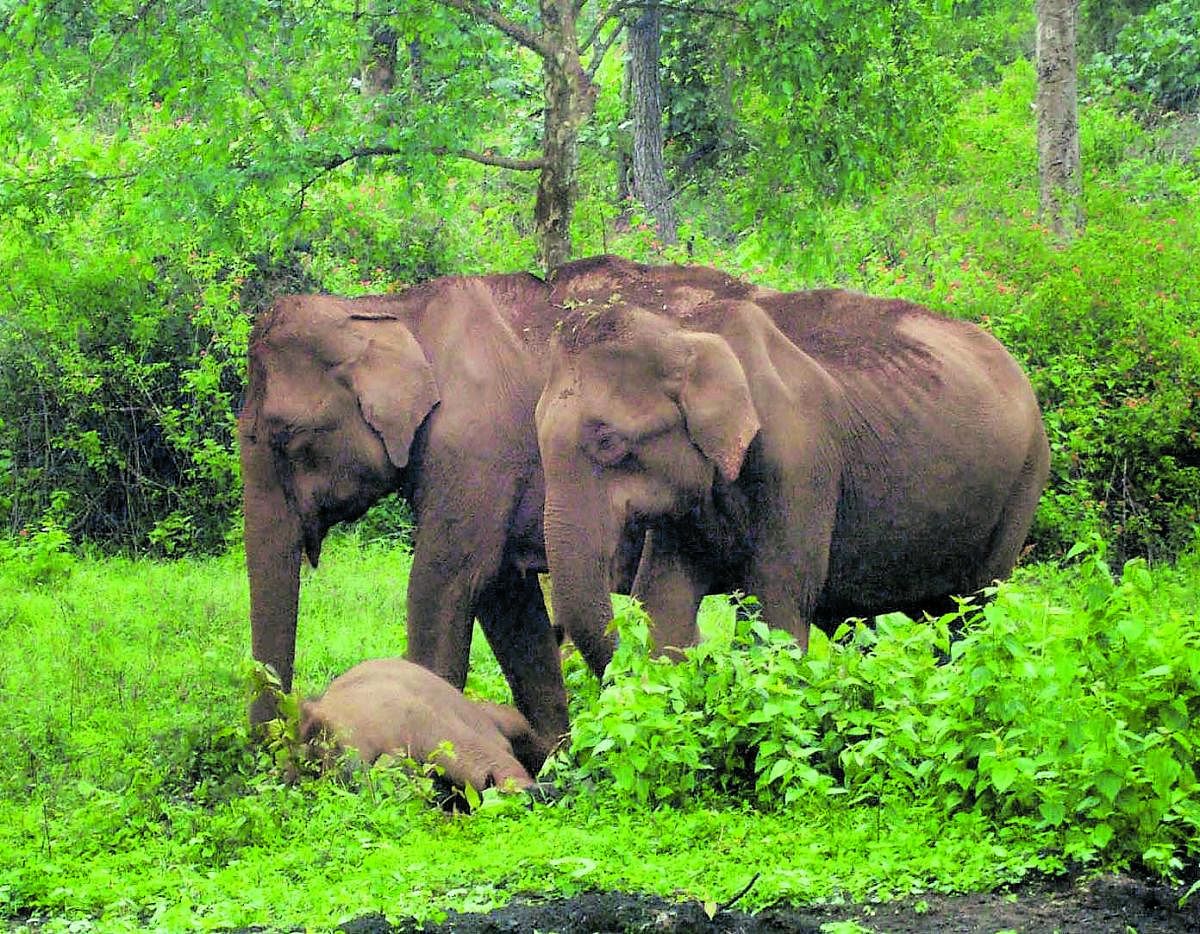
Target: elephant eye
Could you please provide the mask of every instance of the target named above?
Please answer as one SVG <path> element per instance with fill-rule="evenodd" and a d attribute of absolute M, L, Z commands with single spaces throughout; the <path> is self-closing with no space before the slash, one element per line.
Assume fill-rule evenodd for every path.
<path fill-rule="evenodd" d="M 629 443 L 626 438 L 610 426 L 601 422 L 596 422 L 586 425 L 584 431 L 583 447 L 593 461 L 603 467 L 616 467 L 632 459 Z"/>

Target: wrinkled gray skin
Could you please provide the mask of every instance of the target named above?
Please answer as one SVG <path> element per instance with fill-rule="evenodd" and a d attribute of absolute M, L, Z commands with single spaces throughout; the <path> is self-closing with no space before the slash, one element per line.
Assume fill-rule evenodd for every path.
<path fill-rule="evenodd" d="M 364 661 L 333 680 L 322 697 L 301 703 L 301 739 L 307 742 L 323 739 L 317 752 L 352 749 L 367 766 L 384 754 L 425 762 L 430 759 L 444 768 L 445 777 L 459 789 L 469 784 L 478 791 L 493 786 L 529 789 L 548 752 L 526 719 L 513 707 L 471 701 L 444 680 L 420 666 L 397 657 Z M 443 743 L 451 743 L 451 755 L 438 750 Z"/>
<path fill-rule="evenodd" d="M 543 483 L 532 411 L 545 380 L 548 340 L 577 279 L 585 284 L 597 259 L 563 265 L 551 284 L 526 274 L 441 278 L 393 295 L 348 300 L 318 295 L 282 297 L 257 320 L 249 341 L 247 396 L 238 427 L 244 486 L 245 540 L 250 588 L 253 656 L 275 668 L 286 691 L 292 688 L 301 555 L 316 567 L 323 537 L 335 523 L 356 518 L 388 493 L 398 492 L 410 502 L 417 522 L 407 604 L 408 657 L 460 688 L 465 684 L 473 621 L 477 617 L 513 691 L 514 701 L 549 746 L 568 728 L 560 659 L 535 572 L 546 570 L 542 533 Z M 274 700 L 266 693 L 250 709 L 253 724 L 275 716 Z M 628 591 L 638 550 L 627 554 L 617 587 Z M 626 265 L 623 274 L 653 281 L 661 270 Z"/>
<path fill-rule="evenodd" d="M 697 608 L 703 594 L 739 590 L 758 596 L 766 623 L 790 632 L 806 647 L 810 623 L 826 627 L 850 615 L 946 609 L 951 595 L 970 593 L 1008 574 L 1016 562 L 1048 473 L 1048 448 L 1036 399 L 1022 370 L 996 340 L 974 325 L 941 317 L 913 304 L 830 290 L 782 294 L 688 269 L 667 303 L 651 291 L 627 286 L 615 300 L 603 267 L 594 268 L 591 305 L 572 309 L 552 348 L 551 372 L 535 413 L 546 482 L 545 529 L 556 618 L 599 674 L 612 656 L 609 636 L 611 559 L 630 537 L 645 541 L 633 589 L 652 617 L 658 649 L 695 644 Z M 623 263 L 610 262 L 613 278 L 629 279 Z"/>

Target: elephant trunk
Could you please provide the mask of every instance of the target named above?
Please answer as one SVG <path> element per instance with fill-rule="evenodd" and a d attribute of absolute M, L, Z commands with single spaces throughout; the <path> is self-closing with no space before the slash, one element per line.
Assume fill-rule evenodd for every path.
<path fill-rule="evenodd" d="M 594 673 L 601 678 L 613 654 L 613 641 L 606 629 L 612 617 L 610 567 L 615 549 L 616 536 L 608 517 L 608 502 L 586 488 L 563 491 L 548 490 L 545 509 L 545 539 L 551 578 L 552 603 L 555 621 L 573 641 Z"/>
<path fill-rule="evenodd" d="M 244 490 L 244 537 L 250 592 L 250 603 L 252 654 L 255 659 L 274 668 L 285 692 L 291 690 L 294 662 L 302 536 L 300 519 L 287 503 L 264 438 L 253 439 L 244 429 L 239 434 Z M 275 700 L 268 692 L 253 699 L 250 711 L 252 727 L 277 716 Z"/>

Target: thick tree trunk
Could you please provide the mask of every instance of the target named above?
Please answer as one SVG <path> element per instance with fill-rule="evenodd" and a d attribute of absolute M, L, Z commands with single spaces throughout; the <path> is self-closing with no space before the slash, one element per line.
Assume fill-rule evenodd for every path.
<path fill-rule="evenodd" d="M 630 106 L 633 129 L 633 146 L 632 161 L 634 194 L 654 218 L 662 243 L 673 244 L 677 240 L 675 219 L 663 159 L 662 98 L 659 76 L 661 13 L 657 0 L 650 0 L 627 23 L 629 52 Z"/>
<path fill-rule="evenodd" d="M 1077 110 L 1076 68 L 1077 64 L 1075 38 L 1079 0 L 1036 0 L 1038 85 L 1036 106 L 1038 123 L 1039 207 L 1042 222 L 1049 225 L 1058 236 L 1069 239 L 1084 230 L 1084 222 Z"/>
<path fill-rule="evenodd" d="M 574 0 L 541 0 L 543 38 L 552 53 L 544 58 L 545 92 L 543 159 L 535 206 L 535 224 L 539 240 L 541 265 L 548 274 L 571 257 L 570 227 L 575 203 L 579 129 L 592 113 L 597 89 L 581 65 L 576 30 Z"/>

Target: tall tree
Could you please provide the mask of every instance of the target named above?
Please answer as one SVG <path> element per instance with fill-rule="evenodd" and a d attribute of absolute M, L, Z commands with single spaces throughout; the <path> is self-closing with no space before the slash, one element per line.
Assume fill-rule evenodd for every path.
<path fill-rule="evenodd" d="M 664 243 L 675 244 L 677 237 L 671 190 L 666 177 L 663 159 L 662 95 L 659 72 L 660 59 L 661 12 L 658 0 L 648 0 L 630 15 L 627 22 L 629 108 L 633 130 L 632 151 L 632 181 L 635 195 L 654 218 L 659 236 Z"/>
<path fill-rule="evenodd" d="M 541 265 L 550 272 L 571 256 L 570 228 L 576 199 L 579 131 L 594 111 L 597 89 L 593 79 L 600 62 L 619 31 L 618 21 L 605 36 L 603 29 L 615 16 L 620 3 L 599 15 L 585 38 L 580 40 L 578 12 L 584 5 L 578 0 L 539 0 L 540 28 L 536 31 L 478 0 L 436 0 L 496 28 L 522 46 L 535 52 L 542 59 L 544 90 L 542 156 L 516 167 L 537 169 L 540 174 L 534 213 Z M 585 70 L 581 55 L 591 51 L 591 61 Z"/>
<path fill-rule="evenodd" d="M 1037 25 L 1036 48 L 1038 84 L 1036 103 L 1038 135 L 1039 199 L 1040 217 L 1061 237 L 1070 238 L 1083 230 L 1085 222 L 1083 206 L 1077 109 L 1077 76 L 1076 34 L 1079 0 L 1036 0 Z"/>

